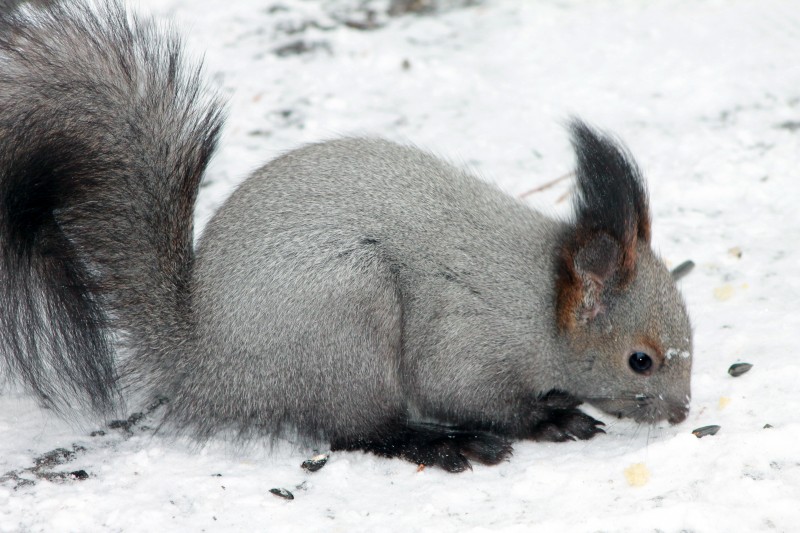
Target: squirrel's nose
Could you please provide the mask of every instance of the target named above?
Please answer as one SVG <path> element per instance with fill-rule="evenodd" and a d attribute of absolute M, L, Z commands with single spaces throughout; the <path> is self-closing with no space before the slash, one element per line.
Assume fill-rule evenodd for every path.
<path fill-rule="evenodd" d="M 668 414 L 668 422 L 673 425 L 682 422 L 687 418 L 689 411 L 688 406 L 677 406 L 675 407 L 671 407 Z"/>

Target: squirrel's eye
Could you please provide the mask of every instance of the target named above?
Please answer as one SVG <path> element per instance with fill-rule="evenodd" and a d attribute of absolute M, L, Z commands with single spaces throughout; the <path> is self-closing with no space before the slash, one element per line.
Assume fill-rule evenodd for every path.
<path fill-rule="evenodd" d="M 651 369 L 653 362 L 650 356 L 643 352 L 634 352 L 629 359 L 629 365 L 634 372 L 642 374 L 647 373 Z"/>

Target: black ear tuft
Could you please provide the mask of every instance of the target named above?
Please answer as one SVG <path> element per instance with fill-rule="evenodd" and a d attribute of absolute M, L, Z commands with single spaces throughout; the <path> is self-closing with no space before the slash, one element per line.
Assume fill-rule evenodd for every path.
<path fill-rule="evenodd" d="M 609 136 L 595 131 L 579 119 L 573 119 L 570 124 L 571 138 L 577 160 L 576 176 L 577 190 L 575 205 L 577 232 L 587 237 L 601 233 L 606 234 L 620 244 L 625 252 L 635 246 L 637 240 L 650 242 L 650 221 L 647 194 L 641 172 L 627 149 Z"/>
<path fill-rule="evenodd" d="M 637 257 L 636 251 L 638 241 L 648 243 L 650 238 L 650 222 L 647 195 L 641 173 L 626 148 L 607 135 L 597 132 L 578 119 L 570 122 L 571 140 L 577 156 L 575 206 L 576 220 L 564 236 L 559 259 L 557 283 L 558 303 L 558 321 L 561 329 L 570 329 L 580 322 L 590 321 L 604 309 L 603 294 L 612 279 L 617 287 L 626 285 L 634 273 Z"/>

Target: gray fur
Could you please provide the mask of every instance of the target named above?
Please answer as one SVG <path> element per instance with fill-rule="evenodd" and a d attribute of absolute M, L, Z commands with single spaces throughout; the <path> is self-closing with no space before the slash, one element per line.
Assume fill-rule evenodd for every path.
<path fill-rule="evenodd" d="M 0 356 L 49 406 L 58 407 L 78 401 L 100 411 L 110 411 L 118 398 L 118 374 L 110 343 L 127 348 L 139 365 L 165 357 L 172 358 L 187 335 L 186 311 L 192 256 L 192 220 L 197 188 L 221 127 L 220 109 L 201 84 L 197 67 L 184 67 L 179 39 L 147 20 L 131 17 L 115 2 L 96 10 L 78 2 L 60 2 L 40 11 L 18 12 L 0 17 L 0 273 L 0 299 L 4 303 L 0 325 Z"/>
<path fill-rule="evenodd" d="M 192 396 L 176 407 L 192 415 L 220 398 L 216 383 L 226 382 L 224 408 L 238 410 L 243 396 L 268 428 L 285 421 L 336 435 L 365 431 L 378 418 L 407 413 L 451 422 L 489 420 L 488 412 L 501 423 L 516 418 L 514 391 L 542 393 L 565 385 L 559 359 L 537 354 L 558 352 L 563 342 L 546 332 L 552 317 L 552 287 L 535 281 L 542 276 L 552 277 L 553 247 L 561 224 L 541 216 L 488 185 L 416 149 L 372 139 L 345 139 L 310 146 L 287 154 L 258 171 L 235 192 L 208 225 L 198 250 L 195 281 L 200 345 L 216 353 L 237 354 L 230 357 L 199 357 L 195 362 L 205 368 L 190 377 Z M 247 367 L 230 372 L 239 360 Z"/>
<path fill-rule="evenodd" d="M 169 397 L 168 422 L 201 438 L 223 431 L 246 436 L 280 435 L 290 432 L 343 449 L 361 449 L 462 470 L 472 458 L 492 465 L 510 453 L 502 438 L 557 440 L 593 437 L 599 423 L 574 408 L 583 400 L 643 422 L 684 419 L 688 405 L 691 357 L 691 331 L 682 300 L 661 261 L 650 251 L 647 200 L 638 170 L 621 146 L 577 121 L 572 125 L 582 193 L 575 222 L 552 220 L 467 173 L 419 149 L 376 139 L 340 139 L 300 148 L 274 160 L 246 179 L 208 224 L 195 253 L 191 244 L 191 217 L 199 180 L 212 151 L 220 121 L 219 107 L 207 98 L 195 72 L 182 67 L 178 44 L 145 21 L 127 22 L 118 6 L 93 15 L 77 4 L 47 10 L 41 30 L 19 17 L 2 22 L 29 37 L 0 40 L 1 61 L 11 66 L 0 79 L 3 102 L 2 142 L 24 152 L 35 144 L 16 121 L 29 114 L 33 131 L 79 139 L 80 145 L 61 146 L 60 156 L 72 163 L 49 172 L 55 184 L 78 187 L 64 204 L 38 206 L 44 213 L 59 213 L 53 224 L 23 229 L 31 240 L 44 230 L 62 232 L 72 246 L 61 261 L 82 273 L 82 289 L 97 316 L 88 321 L 90 337 L 99 339 L 99 355 L 84 365 L 88 392 L 114 390 L 119 383 L 136 398 Z M 0 345 L 10 368 L 28 365 L 30 372 L 20 372 L 35 391 L 58 389 L 59 375 L 45 377 L 48 355 L 29 345 L 27 364 L 17 348 Z M 627 365 L 632 350 L 653 348 L 657 366 L 649 376 L 637 375 Z M 9 259 L 19 235 L 0 233 L 7 266 L 21 279 L 39 279 Z M 84 347 L 77 342 L 66 362 L 80 357 Z M 26 324 L 5 321 L 2 327 L 16 331 Z M 62 117 L 56 124 L 44 118 L 53 113 Z M 118 370 L 120 352 L 131 353 Z"/>

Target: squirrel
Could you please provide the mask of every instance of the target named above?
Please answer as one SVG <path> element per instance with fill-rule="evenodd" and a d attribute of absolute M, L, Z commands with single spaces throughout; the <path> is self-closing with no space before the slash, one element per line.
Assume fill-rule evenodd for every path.
<path fill-rule="evenodd" d="M 496 464 L 509 457 L 513 440 L 566 441 L 603 434 L 602 423 L 579 409 L 584 401 L 611 415 L 646 423 L 683 421 L 689 413 L 692 333 L 684 301 L 663 261 L 652 251 L 648 197 L 642 174 L 629 152 L 618 139 L 573 118 L 568 126 L 577 161 L 573 219 L 560 220 L 544 215 L 475 176 L 417 148 L 371 138 L 341 138 L 291 150 L 252 173 L 214 214 L 195 247 L 192 222 L 198 189 L 224 122 L 224 105 L 203 80 L 201 67 L 185 61 L 179 37 L 150 19 L 131 15 L 116 1 L 97 8 L 72 0 L 1 15 L 0 33 L 0 364 L 46 406 L 63 415 L 84 408 L 102 417 L 127 404 L 167 397 L 163 422 L 202 441 L 217 434 L 257 439 L 291 435 L 338 450 L 360 450 L 459 472 L 473 463 Z"/>

